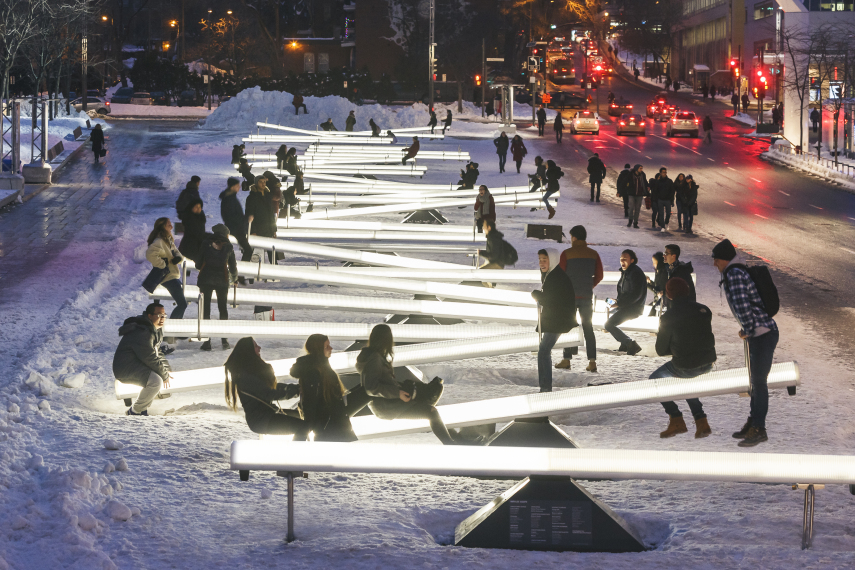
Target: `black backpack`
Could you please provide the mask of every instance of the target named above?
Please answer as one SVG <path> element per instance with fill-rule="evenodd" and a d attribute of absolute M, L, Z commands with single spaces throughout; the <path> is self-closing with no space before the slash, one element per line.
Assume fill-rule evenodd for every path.
<path fill-rule="evenodd" d="M 518 260 L 518 254 L 515 248 L 511 244 L 504 240 L 503 241 L 503 264 L 506 266 L 510 265 L 514 265 Z"/>
<path fill-rule="evenodd" d="M 747 272 L 755 285 L 762 302 L 764 311 L 772 318 L 779 312 L 780 306 L 780 301 L 777 288 L 766 265 L 761 265 L 747 266 L 743 264 L 732 264 L 727 268 L 741 268 Z"/>

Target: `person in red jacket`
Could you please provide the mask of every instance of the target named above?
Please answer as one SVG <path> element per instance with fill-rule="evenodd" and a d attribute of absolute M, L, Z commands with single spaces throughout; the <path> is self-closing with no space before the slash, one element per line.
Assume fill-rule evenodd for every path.
<path fill-rule="evenodd" d="M 515 135 L 511 143 L 511 150 L 513 159 L 515 162 L 519 174 L 522 162 L 527 153 L 527 149 L 522 139 L 519 135 Z"/>
<path fill-rule="evenodd" d="M 488 219 L 495 222 L 496 218 L 496 212 L 494 200 L 486 185 L 479 186 L 479 193 L 476 197 L 474 208 L 475 219 L 477 226 L 478 233 L 483 233 L 483 228 L 484 220 Z"/>

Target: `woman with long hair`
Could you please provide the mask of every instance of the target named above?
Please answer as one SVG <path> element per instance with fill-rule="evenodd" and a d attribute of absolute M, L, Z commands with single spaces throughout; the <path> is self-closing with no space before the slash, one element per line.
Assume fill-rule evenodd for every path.
<path fill-rule="evenodd" d="M 187 306 L 181 282 L 179 265 L 184 258 L 176 247 L 172 233 L 173 225 L 170 219 L 166 217 L 157 219 L 147 241 L 146 259 L 155 267 L 160 269 L 168 268 L 168 272 L 163 279 L 160 284 L 169 291 L 176 305 L 170 316 L 173 319 L 182 319 Z"/>
<path fill-rule="evenodd" d="M 393 366 L 394 346 L 392 331 L 388 325 L 381 324 L 374 326 L 369 336 L 368 345 L 361 350 L 356 362 L 356 368 L 360 375 L 362 384 L 367 395 L 372 398 L 368 405 L 374 414 L 380 419 L 388 420 L 399 419 L 428 419 L 433 432 L 443 444 L 454 444 L 455 441 L 443 422 L 435 406 L 441 396 L 443 388 L 441 378 L 435 378 L 429 383 L 408 380 L 401 382 L 396 379 Z"/>
<path fill-rule="evenodd" d="M 675 200 L 677 212 L 678 230 L 683 230 L 685 214 L 684 209 L 685 194 L 688 187 L 684 173 L 679 173 L 674 182 L 675 196 Z"/>
<path fill-rule="evenodd" d="M 655 274 L 653 281 L 647 276 L 647 288 L 654 293 L 654 300 L 650 304 L 651 308 L 648 316 L 656 316 L 656 307 L 662 303 L 665 292 L 665 285 L 668 280 L 668 266 L 664 259 L 664 252 L 657 252 L 652 255 L 652 262 Z"/>
<path fill-rule="evenodd" d="M 290 375 L 299 381 L 300 393 L 300 407 L 303 418 L 314 435 L 314 441 L 326 441 L 349 442 L 357 440 L 350 422 L 350 417 L 367 405 L 369 399 L 360 385 L 348 393 L 337 374 L 331 367 L 329 361 L 332 350 L 328 337 L 321 334 L 314 334 L 308 337 L 304 347 L 307 354 L 298 358 L 290 371 Z"/>
<path fill-rule="evenodd" d="M 272 367 L 260 357 L 260 348 L 252 337 L 244 337 L 238 341 L 224 365 L 225 373 L 225 396 L 227 407 L 236 412 L 238 401 L 243 407 L 248 427 L 255 433 L 285 435 L 294 434 L 294 441 L 305 441 L 309 431 L 307 423 L 298 417 L 288 414 L 279 407 L 277 400 L 289 399 L 298 395 L 300 387 L 296 384 L 278 384 Z"/>

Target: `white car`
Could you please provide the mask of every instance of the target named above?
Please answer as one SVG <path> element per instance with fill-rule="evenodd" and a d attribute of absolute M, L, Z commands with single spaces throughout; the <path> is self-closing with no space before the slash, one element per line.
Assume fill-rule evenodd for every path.
<path fill-rule="evenodd" d="M 693 138 L 697 138 L 699 129 L 699 120 L 694 112 L 686 112 L 676 112 L 668 123 L 666 130 L 666 136 L 671 137 L 680 134 L 687 134 Z"/>
<path fill-rule="evenodd" d="M 588 110 L 583 110 L 578 112 L 576 116 L 570 123 L 570 130 L 571 134 L 576 134 L 580 132 L 589 132 L 593 134 L 599 134 L 599 120 L 597 114 Z"/>
<path fill-rule="evenodd" d="M 152 105 L 152 98 L 149 92 L 135 92 L 131 98 L 130 104 L 141 105 Z"/>
<path fill-rule="evenodd" d="M 105 98 L 89 95 L 87 98 L 87 111 L 94 111 L 99 114 L 105 115 L 110 113 L 110 103 Z M 78 112 L 82 111 L 83 107 L 83 97 L 72 100 L 71 105 Z"/>

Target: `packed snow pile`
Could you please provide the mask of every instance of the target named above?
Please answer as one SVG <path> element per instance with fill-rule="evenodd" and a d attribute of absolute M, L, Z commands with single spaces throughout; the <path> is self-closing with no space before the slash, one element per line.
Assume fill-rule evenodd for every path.
<path fill-rule="evenodd" d="M 370 131 L 369 120 L 373 118 L 380 129 L 417 127 L 427 125 L 429 118 L 428 107 L 421 103 L 397 108 L 375 104 L 359 106 L 343 97 L 335 96 L 316 97 L 312 96 L 303 97 L 308 114 L 300 110 L 299 115 L 295 115 L 292 94 L 279 91 L 262 91 L 259 86 L 242 91 L 219 107 L 206 119 L 200 123 L 204 129 L 229 130 L 254 130 L 258 121 L 316 131 L 319 124 L 331 117 L 338 130 L 344 130 L 346 118 L 351 110 L 355 111 L 356 123 L 354 131 Z M 469 102 L 464 102 L 462 115 L 457 114 L 457 102 L 446 105 L 436 103 L 435 108 L 439 122 L 445 117 L 447 108 L 451 110 L 454 117 L 480 117 L 480 109 Z"/>

